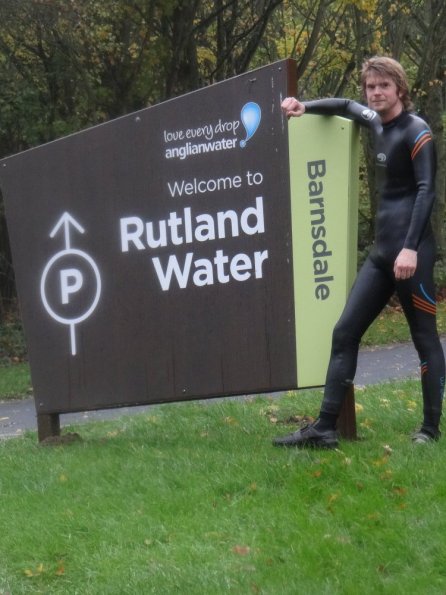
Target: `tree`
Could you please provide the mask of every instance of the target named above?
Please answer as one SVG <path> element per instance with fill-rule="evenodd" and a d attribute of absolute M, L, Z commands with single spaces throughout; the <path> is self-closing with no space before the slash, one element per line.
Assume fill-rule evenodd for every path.
<path fill-rule="evenodd" d="M 435 217 L 435 225 L 442 254 L 446 252 L 446 230 L 443 224 L 445 205 L 446 165 L 442 117 L 445 107 L 446 4 L 441 0 L 262 0 L 0 0 L 0 149 L 0 156 L 4 156 L 238 74 L 276 60 L 291 57 L 296 58 L 299 92 L 302 98 L 342 95 L 360 99 L 359 73 L 363 58 L 378 53 L 389 54 L 402 61 L 412 82 L 417 106 L 432 126 L 440 156 L 437 183 L 439 201 Z M 8 246 L 5 242 L 3 209 L 0 201 L 0 301 L 11 294 L 11 270 Z M 369 201 L 363 203 L 365 237 L 363 244 L 370 243 L 375 200 L 373 175 L 362 172 L 369 183 Z"/>
<path fill-rule="evenodd" d="M 19 0 L 0 0 L 0 116 L 0 155 L 5 156 L 146 106 L 244 71 L 249 67 L 271 16 L 282 0 Z M 4 245 L 0 245 L 0 298 L 9 299 L 13 285 L 7 236 L 2 234 Z M 3 208 L 0 201 L 0 229 L 5 226 Z"/>
<path fill-rule="evenodd" d="M 446 56 L 446 4 L 441 0 L 430 0 L 426 2 L 419 2 L 414 3 L 411 22 L 411 29 L 407 31 L 406 40 L 406 52 L 408 59 L 416 66 L 416 75 L 413 87 L 413 93 L 417 107 L 426 118 L 432 129 L 436 143 L 438 162 L 437 181 L 436 179 L 437 202 L 433 220 L 439 251 L 440 258 L 444 261 L 446 256 L 446 237 L 444 225 L 444 220 L 446 200 L 446 152 L 443 115 L 445 110 Z"/>

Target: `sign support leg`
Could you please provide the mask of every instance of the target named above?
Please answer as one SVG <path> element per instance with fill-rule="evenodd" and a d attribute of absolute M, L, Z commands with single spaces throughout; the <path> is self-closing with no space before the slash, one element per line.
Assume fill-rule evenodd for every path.
<path fill-rule="evenodd" d="M 354 392 L 354 385 L 352 384 L 349 389 L 345 399 L 338 419 L 337 426 L 338 431 L 341 437 L 347 440 L 357 440 L 356 416 Z"/>
<path fill-rule="evenodd" d="M 52 414 L 37 414 L 38 437 L 39 443 L 49 437 L 60 436 L 60 417 L 58 413 L 54 413 Z"/>

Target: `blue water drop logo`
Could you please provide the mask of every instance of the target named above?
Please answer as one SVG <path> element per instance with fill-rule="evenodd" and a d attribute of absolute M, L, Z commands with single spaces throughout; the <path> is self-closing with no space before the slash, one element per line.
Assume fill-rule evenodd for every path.
<path fill-rule="evenodd" d="M 261 119 L 261 108 L 257 103 L 253 102 L 248 102 L 242 107 L 241 112 L 241 120 L 245 128 L 246 134 L 246 138 L 240 141 L 240 147 L 244 148 L 247 142 L 255 133 L 260 123 Z"/>

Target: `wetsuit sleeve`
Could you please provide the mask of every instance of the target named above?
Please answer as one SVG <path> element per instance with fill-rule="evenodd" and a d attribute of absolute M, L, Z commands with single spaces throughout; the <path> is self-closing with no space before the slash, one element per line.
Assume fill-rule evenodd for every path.
<path fill-rule="evenodd" d="M 417 191 L 408 232 L 403 247 L 415 250 L 417 249 L 429 220 L 432 210 L 435 198 L 436 155 L 432 134 L 428 126 L 421 120 L 415 131 L 413 127 L 410 128 L 409 146 Z"/>
<path fill-rule="evenodd" d="M 378 133 L 382 131 L 382 125 L 379 115 L 374 111 L 363 105 L 352 100 L 339 98 L 329 98 L 304 102 L 305 107 L 305 113 L 323 115 L 337 115 L 351 119 L 359 123 L 360 125 L 368 127 Z"/>

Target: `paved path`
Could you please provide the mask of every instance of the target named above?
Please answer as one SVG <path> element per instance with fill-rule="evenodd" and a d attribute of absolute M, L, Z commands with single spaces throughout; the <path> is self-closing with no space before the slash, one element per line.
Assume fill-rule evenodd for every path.
<path fill-rule="evenodd" d="M 358 369 L 355 381 L 356 385 L 374 384 L 392 380 L 419 376 L 417 355 L 411 343 L 388 346 L 383 348 L 365 348 L 360 351 L 358 363 Z M 37 428 L 34 400 L 30 399 L 0 402 L 0 438 L 10 437 L 20 435 L 26 430 L 36 430 Z M 66 426 L 75 423 L 116 418 L 122 415 L 139 413 L 147 410 L 151 405 L 119 408 L 80 413 L 61 414 L 60 419 L 61 426 Z M 446 353 L 446 337 L 441 340 Z"/>

